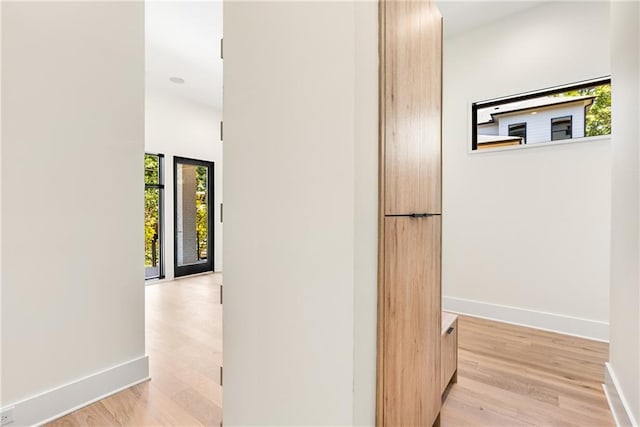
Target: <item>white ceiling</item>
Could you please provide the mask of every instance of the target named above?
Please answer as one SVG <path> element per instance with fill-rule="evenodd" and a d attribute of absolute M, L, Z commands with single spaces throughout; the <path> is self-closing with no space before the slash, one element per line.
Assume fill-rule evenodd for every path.
<path fill-rule="evenodd" d="M 220 57 L 220 40 L 222 36 L 222 1 L 152 1 L 146 0 L 146 84 L 151 87 L 207 104 L 222 110 L 222 61 Z M 444 28 L 445 38 L 452 36 L 544 3 L 546 1 L 495 1 L 473 0 L 460 1 L 448 0 L 438 0 L 437 4 L 444 18 Z M 180 77 L 186 81 L 182 84 L 176 84 L 169 81 L 169 77 Z"/>
<path fill-rule="evenodd" d="M 526 1 L 520 1 L 516 0 L 510 1 L 493 1 L 473 0 L 469 1 L 441 0 L 437 0 L 437 5 L 444 18 L 444 38 L 451 37 L 474 28 L 526 10 L 533 7 L 538 6 L 550 0 Z"/>
<path fill-rule="evenodd" d="M 220 57 L 220 40 L 222 36 L 222 1 L 146 1 L 146 26 L 145 30 L 146 46 L 146 86 L 159 89 L 222 109 L 222 61 Z M 170 76 L 184 78 L 185 83 L 177 84 L 169 81 Z"/>

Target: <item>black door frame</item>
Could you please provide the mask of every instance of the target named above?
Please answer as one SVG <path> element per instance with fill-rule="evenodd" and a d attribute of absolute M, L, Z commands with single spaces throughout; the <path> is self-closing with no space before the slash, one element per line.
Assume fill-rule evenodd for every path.
<path fill-rule="evenodd" d="M 158 157 L 158 183 L 154 184 L 147 183 L 145 177 L 145 193 L 147 189 L 157 189 L 159 193 L 158 220 L 158 240 L 159 244 L 158 265 L 158 275 L 156 276 L 147 277 L 145 271 L 145 280 L 151 280 L 156 279 L 160 280 L 165 278 L 165 238 L 164 234 L 165 228 L 164 218 L 165 214 L 165 156 L 161 153 L 151 153 L 145 152 L 145 159 L 147 155 Z"/>
<path fill-rule="evenodd" d="M 194 274 L 214 271 L 215 240 L 214 221 L 214 215 L 215 211 L 212 209 L 215 199 L 214 180 L 215 170 L 215 166 L 214 162 L 175 156 L 173 159 L 173 201 L 174 229 L 173 233 L 174 245 L 174 277 L 179 277 Z M 201 166 L 207 167 L 207 205 L 208 219 L 207 242 L 207 262 L 203 263 L 182 266 L 178 266 L 177 253 L 177 248 L 178 244 L 177 237 L 177 210 L 178 206 L 177 199 L 177 174 L 178 164 Z"/>

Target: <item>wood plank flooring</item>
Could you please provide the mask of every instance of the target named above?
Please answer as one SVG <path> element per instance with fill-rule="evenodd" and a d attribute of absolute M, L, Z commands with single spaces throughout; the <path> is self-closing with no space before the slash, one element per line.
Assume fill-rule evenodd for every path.
<path fill-rule="evenodd" d="M 219 426 L 222 418 L 222 388 L 219 384 L 222 361 L 222 307 L 219 300 L 222 274 L 209 274 L 146 286 L 146 349 L 149 356 L 151 381 L 140 384 L 68 415 L 49 424 L 56 427 L 69 426 Z"/>
<path fill-rule="evenodd" d="M 604 363 L 608 358 L 608 344 L 474 318 L 459 316 L 459 361 L 458 382 L 450 388 L 441 413 L 441 426 L 501 427 L 506 426 L 562 426 L 605 427 L 614 426 L 602 389 Z M 126 390 L 48 424 L 54 426 L 219 426 L 222 414 L 222 389 L 219 385 L 219 369 L 222 364 L 222 308 L 219 302 L 221 275 L 214 274 L 183 279 L 147 287 L 147 351 L 149 355 L 152 380 Z"/>
<path fill-rule="evenodd" d="M 608 359 L 608 344 L 569 336 L 460 315 L 458 328 L 459 338 L 459 350 L 458 383 L 451 388 L 441 411 L 441 426 L 563 426 L 602 427 L 614 425 L 602 388 L 604 377 L 604 364 Z"/>

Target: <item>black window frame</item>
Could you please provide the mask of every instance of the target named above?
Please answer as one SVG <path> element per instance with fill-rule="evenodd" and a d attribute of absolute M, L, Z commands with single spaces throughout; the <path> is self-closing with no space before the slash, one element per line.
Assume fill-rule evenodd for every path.
<path fill-rule="evenodd" d="M 174 156 L 173 161 L 173 223 L 174 227 L 173 236 L 173 246 L 174 278 L 215 271 L 215 239 L 214 218 L 215 214 L 212 208 L 215 201 L 215 163 L 208 161 L 184 157 Z M 183 164 L 207 167 L 208 172 L 207 177 L 208 190 L 207 199 L 208 216 L 207 227 L 208 227 L 207 236 L 208 245 L 207 250 L 207 263 L 193 264 L 178 266 L 178 240 L 177 238 L 178 222 L 177 177 L 178 175 L 177 170 L 179 164 Z"/>
<path fill-rule="evenodd" d="M 158 183 L 147 183 L 145 177 L 145 193 L 147 189 L 158 189 L 159 196 L 158 205 L 158 238 L 159 244 L 158 267 L 158 276 L 147 277 L 145 271 L 145 281 L 150 280 L 160 280 L 165 278 L 165 249 L 164 230 L 165 226 L 164 221 L 165 193 L 165 186 L 164 182 L 165 174 L 164 168 L 165 158 L 164 154 L 160 153 L 149 153 L 145 152 L 145 156 L 156 156 L 158 159 Z"/>
<path fill-rule="evenodd" d="M 527 122 L 521 122 L 517 123 L 513 123 L 508 125 L 508 136 L 522 137 L 522 144 L 526 144 L 527 136 Z M 510 133 L 512 132 L 512 128 L 516 128 L 514 127 L 523 127 L 524 129 L 524 135 L 514 134 Z"/>
<path fill-rule="evenodd" d="M 471 105 L 471 126 L 472 124 L 471 132 L 472 142 L 471 147 L 472 151 L 478 150 L 478 110 L 490 107 L 493 107 L 509 103 L 527 100 L 575 90 L 591 88 L 596 86 L 611 85 L 611 76 L 605 76 L 579 82 L 547 88 L 530 92 L 523 93 L 511 96 L 506 96 L 485 101 L 473 102 Z"/>
<path fill-rule="evenodd" d="M 550 123 L 551 124 L 550 131 L 550 137 L 551 137 L 550 141 L 559 141 L 567 139 L 573 139 L 573 118 L 572 114 L 567 116 L 563 116 L 559 117 L 551 118 Z M 568 118 L 569 126 L 569 130 L 568 135 L 570 135 L 566 138 L 554 138 L 554 131 L 553 127 L 554 125 L 554 121 L 566 121 Z M 586 124 L 586 119 L 585 122 Z"/>

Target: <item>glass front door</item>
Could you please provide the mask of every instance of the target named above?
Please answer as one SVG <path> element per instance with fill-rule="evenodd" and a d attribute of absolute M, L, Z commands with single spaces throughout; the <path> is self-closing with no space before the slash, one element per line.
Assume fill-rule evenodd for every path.
<path fill-rule="evenodd" d="M 213 202 L 213 179 L 214 163 L 204 161 L 175 157 L 174 162 L 174 261 L 176 277 L 209 271 L 213 271 L 213 223 L 211 206 Z"/>

